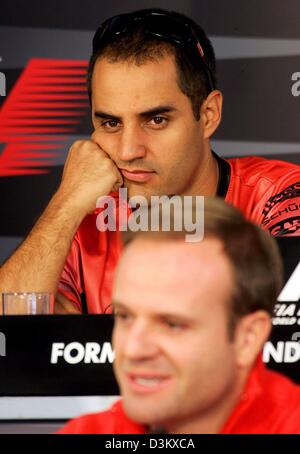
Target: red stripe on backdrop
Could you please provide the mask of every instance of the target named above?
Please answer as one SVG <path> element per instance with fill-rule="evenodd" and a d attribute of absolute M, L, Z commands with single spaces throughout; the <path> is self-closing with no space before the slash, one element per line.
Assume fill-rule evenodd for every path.
<path fill-rule="evenodd" d="M 35 76 L 32 76 L 31 80 L 28 85 L 29 86 L 35 85 L 36 86 L 47 84 L 82 84 L 85 86 L 87 80 L 83 77 L 61 77 L 49 76 L 42 77 L 34 75 Z"/>
<path fill-rule="evenodd" d="M 28 110 L 23 108 L 21 109 L 13 107 L 7 114 L 6 118 L 13 118 L 34 117 L 32 116 L 41 117 L 52 117 L 61 116 L 65 117 L 70 116 L 70 117 L 75 116 L 83 117 L 83 112 L 79 110 L 80 111 L 72 110 L 63 110 L 65 109 L 54 110 L 48 111 L 50 110 Z M 2 125 L 2 120 L 1 123 Z"/>
<path fill-rule="evenodd" d="M 55 159 L 62 151 L 62 144 L 56 144 L 55 141 L 67 141 L 69 134 L 76 134 L 76 125 L 79 125 L 87 114 L 88 100 L 86 85 L 86 77 L 87 61 L 77 60 L 31 59 L 2 105 L 0 112 L 0 141 L 6 144 L 0 156 L 0 176 L 7 176 L 44 173 L 50 172 L 45 167 L 55 165 Z M 51 149 L 60 151 L 51 153 Z M 66 125 L 74 125 L 74 127 L 66 127 Z M 77 102 L 83 99 L 83 103 Z M 77 101 L 72 104 L 71 100 Z M 46 160 L 42 158 L 51 158 Z M 43 167 L 39 169 L 35 167 Z"/>
<path fill-rule="evenodd" d="M 80 102 L 54 102 L 56 101 L 48 102 L 39 102 L 38 100 L 31 103 L 25 100 L 25 101 L 14 102 L 14 109 L 19 110 L 24 110 L 25 107 L 27 109 L 25 110 L 40 109 L 50 109 L 57 108 L 55 109 L 64 108 L 83 108 L 87 109 L 90 105 L 88 103 Z"/>
<path fill-rule="evenodd" d="M 29 85 L 24 89 L 23 94 L 32 94 L 40 92 L 41 93 L 50 92 L 54 93 L 57 92 L 86 92 L 86 88 L 85 84 L 81 84 L 83 85 L 61 85 L 57 86 L 49 85 L 31 86 Z"/>
<path fill-rule="evenodd" d="M 34 93 L 30 95 L 26 94 L 21 94 L 18 98 L 16 102 L 33 101 L 39 100 L 43 101 L 44 100 L 48 101 L 53 100 L 69 100 L 78 99 L 87 100 L 89 96 L 85 93 L 86 94 L 78 93 L 70 93 L 62 94 L 58 93 L 56 94 L 50 93 L 46 94 L 40 93 L 42 94 L 36 94 Z"/>
<path fill-rule="evenodd" d="M 46 69 L 35 69 L 35 76 L 42 76 L 46 75 L 51 77 L 52 75 L 57 76 L 67 75 L 78 76 L 82 76 L 86 77 L 87 73 L 87 69 L 77 69 L 73 68 L 69 69 L 63 69 L 47 67 Z"/>
<path fill-rule="evenodd" d="M 12 143 L 19 142 L 23 143 L 34 142 L 38 142 L 42 143 L 46 141 L 51 143 L 52 141 L 56 142 L 57 141 L 66 141 L 68 137 L 68 136 L 62 134 L 60 135 L 36 135 L 38 134 L 32 135 L 17 135 L 13 133 L 9 134 L 0 134 L 0 142 L 5 143 Z"/>
<path fill-rule="evenodd" d="M 80 124 L 80 120 L 68 119 L 61 118 L 59 119 L 41 119 L 40 117 L 35 119 L 29 118 L 20 118 L 13 119 L 15 118 L 9 118 L 3 121 L 2 124 L 4 126 L 16 126 L 37 125 L 50 125 L 71 124 Z"/>

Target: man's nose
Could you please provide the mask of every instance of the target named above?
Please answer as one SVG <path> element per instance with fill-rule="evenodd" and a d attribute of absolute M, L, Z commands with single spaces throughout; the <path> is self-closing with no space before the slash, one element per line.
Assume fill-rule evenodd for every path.
<path fill-rule="evenodd" d="M 144 135 L 142 131 L 138 127 L 134 126 L 124 126 L 120 136 L 118 147 L 118 160 L 122 162 L 123 161 L 133 161 L 137 159 L 143 159 L 146 155 L 146 145 L 144 139 Z"/>
<path fill-rule="evenodd" d="M 144 323 L 136 321 L 131 327 L 127 334 L 123 349 L 125 357 L 129 360 L 133 361 L 137 361 L 149 359 L 153 359 L 157 355 L 159 350 L 155 337 L 149 326 L 146 326 Z"/>

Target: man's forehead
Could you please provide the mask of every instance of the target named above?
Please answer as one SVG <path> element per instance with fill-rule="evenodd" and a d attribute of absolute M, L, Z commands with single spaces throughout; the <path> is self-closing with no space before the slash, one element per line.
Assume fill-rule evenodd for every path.
<path fill-rule="evenodd" d="M 226 258 L 222 242 L 216 238 L 210 237 L 206 237 L 202 240 L 197 242 L 186 242 L 184 236 L 176 238 L 176 236 L 168 238 L 166 232 L 166 236 L 151 234 L 147 235 L 142 233 L 132 240 L 126 249 L 123 257 L 128 256 L 140 256 L 141 260 L 143 256 L 142 252 L 144 248 L 154 259 L 157 254 L 163 259 L 170 262 L 177 257 L 185 261 L 186 261 L 186 265 L 192 261 L 200 261 L 204 260 L 213 263 L 218 263 L 220 259 L 220 256 Z M 145 257 L 146 261 L 148 262 L 147 257 Z"/>
<path fill-rule="evenodd" d="M 221 241 L 211 239 L 202 241 L 197 245 L 180 241 L 156 241 L 146 240 L 141 237 L 133 241 L 125 251 L 118 268 L 115 291 L 116 296 L 128 294 L 128 299 L 132 300 L 136 292 L 140 294 L 150 294 L 156 298 L 162 298 L 164 293 L 166 298 L 184 298 L 192 300 L 197 295 L 215 291 L 221 295 L 223 291 L 227 293 L 231 288 L 232 284 L 231 268 L 227 259 L 223 252 Z M 217 281 L 219 288 L 215 289 Z"/>
<path fill-rule="evenodd" d="M 178 85 L 176 67 L 172 56 L 168 56 L 154 61 L 148 61 L 141 65 L 137 65 L 133 62 L 124 61 L 113 63 L 104 58 L 99 59 L 95 65 L 92 80 L 92 98 L 96 109 L 104 108 L 103 103 L 108 104 L 121 102 L 129 95 L 132 103 L 138 103 L 140 109 L 146 110 L 162 103 L 172 103 L 180 93 L 185 96 L 181 91 Z"/>
<path fill-rule="evenodd" d="M 100 71 L 103 72 L 104 70 L 112 72 L 113 71 L 122 71 L 124 72 L 130 70 L 139 70 L 139 69 L 148 71 L 152 68 L 163 67 L 167 68 L 169 73 L 176 74 L 176 66 L 175 57 L 171 54 L 165 54 L 159 57 L 146 59 L 142 62 L 136 62 L 133 58 L 125 60 L 122 59 L 114 61 L 104 56 L 97 59 L 95 64 L 94 69 L 93 75 Z"/>

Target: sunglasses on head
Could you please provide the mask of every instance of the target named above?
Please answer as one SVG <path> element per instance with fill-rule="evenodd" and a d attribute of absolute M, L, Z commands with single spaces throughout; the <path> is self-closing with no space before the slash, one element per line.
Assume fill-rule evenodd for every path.
<path fill-rule="evenodd" d="M 145 33 L 151 36 L 161 38 L 182 47 L 193 49 L 197 49 L 205 73 L 209 84 L 210 92 L 215 89 L 211 72 L 205 61 L 205 55 L 202 47 L 192 27 L 184 21 L 166 14 L 157 12 L 148 12 L 144 13 L 131 13 L 114 16 L 103 23 L 96 32 L 93 39 L 93 54 L 103 45 L 109 42 L 112 37 L 116 37 L 125 33 L 140 22 L 142 22 Z"/>

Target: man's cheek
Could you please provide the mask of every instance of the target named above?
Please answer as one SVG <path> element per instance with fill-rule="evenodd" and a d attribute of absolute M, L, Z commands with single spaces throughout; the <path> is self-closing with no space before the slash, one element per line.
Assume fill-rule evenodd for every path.
<path fill-rule="evenodd" d="M 111 135 L 106 134 L 98 130 L 95 130 L 90 139 L 97 143 L 100 148 L 101 148 L 115 163 L 117 159 L 117 155 L 116 151 L 118 148 L 118 142 L 117 138 Z"/>

